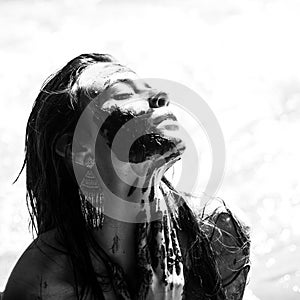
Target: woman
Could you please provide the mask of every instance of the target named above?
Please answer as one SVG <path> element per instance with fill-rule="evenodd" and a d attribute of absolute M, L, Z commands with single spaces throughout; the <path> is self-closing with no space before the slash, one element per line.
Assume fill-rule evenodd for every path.
<path fill-rule="evenodd" d="M 183 142 L 176 137 L 177 119 L 168 109 L 169 99 L 165 93 L 153 89 L 145 82 L 138 80 L 134 72 L 118 63 L 111 55 L 93 54 L 84 54 L 73 59 L 44 84 L 35 102 L 27 124 L 25 161 L 27 181 L 27 200 L 33 226 L 38 236 L 20 258 L 10 276 L 4 294 L 3 300 L 18 299 L 242 299 L 249 268 L 249 244 L 248 229 L 237 220 L 221 201 L 211 200 L 214 209 L 209 211 L 208 206 L 197 211 L 188 205 L 188 196 L 179 194 L 163 174 L 177 161 L 185 148 Z M 137 222 L 126 222 L 129 204 L 137 204 L 140 209 L 136 216 Z M 111 210 L 111 204 L 114 198 L 125 200 Z M 132 146 L 125 151 L 125 145 L 132 141 Z M 104 213 L 109 210 L 119 216 Z"/>

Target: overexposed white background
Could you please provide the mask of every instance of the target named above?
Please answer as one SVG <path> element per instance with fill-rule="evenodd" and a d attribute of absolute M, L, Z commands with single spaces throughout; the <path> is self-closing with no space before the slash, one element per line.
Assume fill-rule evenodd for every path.
<path fill-rule="evenodd" d="M 142 1 L 50 0 L 1 0 L 0 5 L 0 85 L 1 89 L 0 110 L 0 291 L 4 288 L 11 269 L 32 238 L 28 230 L 28 215 L 25 202 L 25 174 L 15 185 L 11 185 L 22 165 L 26 122 L 42 82 L 52 73 L 78 54 L 91 52 L 110 53 L 143 77 L 154 77 L 170 79 L 182 83 L 198 92 L 214 111 L 222 127 L 227 147 L 227 168 L 222 187 L 218 194 L 230 204 L 236 205 L 248 219 L 252 227 L 252 272 L 245 299 L 280 300 L 300 299 L 300 187 L 299 183 L 300 151 L 299 135 L 300 123 L 300 42 L 299 38 L 300 18 L 300 2 L 296 0 L 187 0 L 183 1 L 151 0 Z"/>

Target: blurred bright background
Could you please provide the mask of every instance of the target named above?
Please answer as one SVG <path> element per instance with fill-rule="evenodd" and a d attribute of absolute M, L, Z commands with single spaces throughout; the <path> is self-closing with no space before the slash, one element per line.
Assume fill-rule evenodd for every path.
<path fill-rule="evenodd" d="M 16 185 L 11 185 L 22 165 L 26 122 L 34 100 L 42 83 L 48 76 L 78 54 L 90 52 L 110 53 L 142 76 L 165 78 L 181 82 L 198 92 L 214 111 L 223 129 L 227 150 L 227 168 L 222 187 L 217 194 L 231 204 L 238 206 L 252 226 L 252 272 L 245 296 L 248 300 L 281 300 L 300 299 L 300 186 L 299 182 L 300 144 L 298 140 L 300 125 L 300 2 L 296 0 L 219 0 L 152 1 L 124 0 L 120 1 L 72 0 L 47 1 L 17 0 L 9 1 L 1 0 L 0 5 L 0 28 L 1 58 L 0 81 L 1 90 L 0 129 L 1 156 L 0 165 L 0 291 L 4 289 L 8 276 L 18 258 L 33 238 L 28 230 L 28 215 L 25 202 L 25 177 L 23 173 Z"/>

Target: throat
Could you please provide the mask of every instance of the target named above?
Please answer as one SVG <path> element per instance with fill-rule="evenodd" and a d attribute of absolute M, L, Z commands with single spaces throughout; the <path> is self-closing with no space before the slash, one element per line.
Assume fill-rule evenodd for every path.
<path fill-rule="evenodd" d="M 138 248 L 137 244 L 138 240 L 138 229 L 139 223 L 130 223 L 117 220 L 105 215 L 102 228 L 94 231 L 93 233 L 96 240 L 101 247 L 109 257 L 111 261 L 121 267 L 124 278 L 128 286 L 129 292 L 133 295 L 137 294 L 138 285 L 138 281 L 136 276 L 138 268 Z M 149 181 L 149 185 L 143 188 L 136 188 L 126 200 L 129 201 L 141 202 L 141 206 L 147 207 L 149 203 L 158 198 L 163 199 L 163 196 L 158 186 L 153 185 L 153 177 L 150 183 Z M 126 191 L 127 196 L 128 191 Z"/>

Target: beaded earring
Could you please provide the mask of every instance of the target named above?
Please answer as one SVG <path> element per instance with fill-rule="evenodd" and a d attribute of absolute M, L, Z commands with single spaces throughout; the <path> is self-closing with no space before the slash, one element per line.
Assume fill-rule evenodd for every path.
<path fill-rule="evenodd" d="M 84 176 L 81 182 L 80 187 L 81 194 L 83 195 L 81 204 L 82 212 L 87 223 L 90 228 L 102 228 L 103 224 L 104 216 L 104 195 L 96 175 L 95 174 L 94 169 L 96 168 L 95 159 L 89 156 L 85 163 L 86 171 Z"/>

